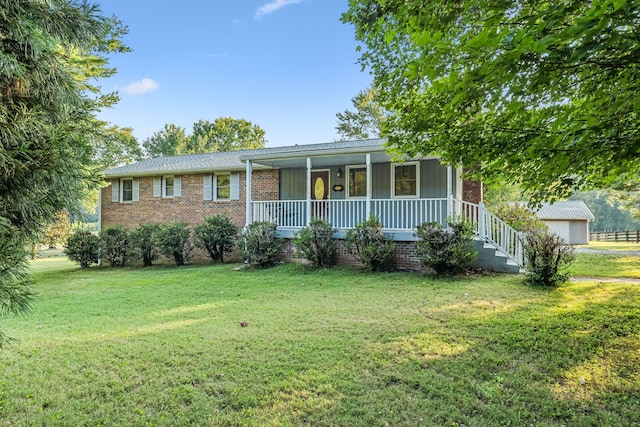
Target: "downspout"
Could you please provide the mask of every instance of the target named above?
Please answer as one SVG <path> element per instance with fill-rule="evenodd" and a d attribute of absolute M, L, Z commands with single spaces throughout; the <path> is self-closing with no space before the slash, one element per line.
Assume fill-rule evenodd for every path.
<path fill-rule="evenodd" d="M 98 233 L 101 233 L 102 229 L 102 188 L 100 188 L 98 196 L 98 208 L 97 206 L 98 214 Z M 101 265 L 101 255 L 99 254 L 97 265 L 99 268 Z"/>
<path fill-rule="evenodd" d="M 311 199 L 311 191 L 312 191 L 311 187 L 312 183 L 311 184 L 312 172 L 312 162 L 310 157 L 307 157 L 307 184 L 306 205 L 306 209 L 307 213 L 306 218 L 306 226 L 310 225 L 311 218 L 312 214 Z"/>

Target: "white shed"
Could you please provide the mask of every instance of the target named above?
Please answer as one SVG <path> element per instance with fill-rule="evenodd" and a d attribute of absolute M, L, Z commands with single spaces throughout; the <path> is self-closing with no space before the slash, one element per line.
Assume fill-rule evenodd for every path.
<path fill-rule="evenodd" d="M 595 220 L 594 216 L 583 201 L 561 201 L 551 204 L 546 203 L 535 213 L 549 228 L 553 232 L 557 234 L 570 244 L 589 244 L 589 221 Z"/>

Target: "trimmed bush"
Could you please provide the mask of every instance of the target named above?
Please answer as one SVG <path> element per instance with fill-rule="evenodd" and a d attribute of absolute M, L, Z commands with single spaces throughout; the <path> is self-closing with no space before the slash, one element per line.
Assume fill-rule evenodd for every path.
<path fill-rule="evenodd" d="M 390 271 L 393 267 L 393 253 L 396 246 L 392 239 L 385 236 L 382 230 L 383 226 L 374 215 L 358 224 L 352 229 L 348 230 L 345 236 L 344 244 L 348 252 L 355 255 L 358 260 L 362 263 L 367 270 L 374 271 Z"/>
<path fill-rule="evenodd" d="M 293 241 L 296 247 L 296 255 L 306 259 L 312 263 L 317 268 L 333 266 L 335 262 L 337 246 L 336 240 L 332 236 L 336 231 L 329 222 L 314 218 L 308 226 L 295 233 Z"/>
<path fill-rule="evenodd" d="M 548 231 L 548 228 L 544 222 L 538 218 L 534 212 L 525 205 L 517 203 L 516 204 L 502 203 L 497 205 L 493 213 L 517 231 L 526 233 L 533 232 L 544 232 Z"/>
<path fill-rule="evenodd" d="M 193 247 L 191 240 L 191 231 L 187 223 L 178 222 L 166 224 L 161 226 L 158 235 L 158 245 L 161 253 L 165 256 L 173 260 L 177 266 L 184 265 L 190 258 Z"/>
<path fill-rule="evenodd" d="M 234 225 L 228 215 L 221 214 L 205 218 L 204 222 L 195 227 L 194 232 L 195 245 L 207 251 L 213 262 L 224 262 L 224 254 L 232 252 L 238 232 L 238 227 Z"/>
<path fill-rule="evenodd" d="M 107 227 L 100 233 L 100 246 L 101 258 L 105 261 L 109 263 L 111 267 L 122 267 L 126 265 L 127 259 L 130 249 L 129 234 L 127 230 L 121 226 Z"/>
<path fill-rule="evenodd" d="M 448 219 L 449 230 L 444 229 L 440 223 L 428 222 L 422 224 L 416 228 L 415 235 L 421 239 L 416 242 L 416 256 L 421 260 L 422 264 L 433 269 L 437 275 L 451 275 L 467 267 L 477 256 L 477 252 L 473 250 L 474 227 L 472 222 L 461 218 L 461 219 Z"/>
<path fill-rule="evenodd" d="M 160 226 L 156 224 L 141 224 L 130 232 L 131 249 L 137 258 L 142 259 L 143 265 L 144 267 L 152 266 L 153 262 L 159 258 L 158 239 L 160 230 Z"/>
<path fill-rule="evenodd" d="M 574 251 L 572 247 L 567 245 L 563 239 L 555 233 L 541 232 L 531 232 L 527 234 L 524 244 L 524 266 L 526 270 L 526 283 L 532 285 L 548 287 L 556 287 L 567 281 L 569 275 L 563 271 L 572 264 L 575 259 Z"/>
<path fill-rule="evenodd" d="M 240 249 L 244 257 L 245 261 L 252 265 L 260 267 L 265 267 L 273 265 L 277 262 L 277 257 L 284 242 L 276 234 L 277 224 L 268 222 L 255 222 L 244 228 L 242 235 L 242 246 Z"/>
<path fill-rule="evenodd" d="M 65 249 L 65 253 L 70 260 L 78 263 L 81 268 L 88 268 L 93 264 L 97 264 L 99 258 L 100 242 L 100 238 L 89 231 L 77 230 L 68 237 Z"/>

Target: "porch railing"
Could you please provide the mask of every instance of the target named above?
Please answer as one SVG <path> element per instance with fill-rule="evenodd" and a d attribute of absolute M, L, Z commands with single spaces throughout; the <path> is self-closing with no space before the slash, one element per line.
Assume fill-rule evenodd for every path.
<path fill-rule="evenodd" d="M 520 265 L 523 265 L 523 236 L 509 225 L 489 211 L 485 209 L 483 203 L 477 204 L 459 200 L 453 200 L 453 212 L 469 220 L 474 224 L 476 233 L 486 241 L 490 243 L 505 255 L 512 259 Z"/>
<path fill-rule="evenodd" d="M 255 201 L 251 202 L 252 222 L 262 221 L 275 222 L 280 228 L 297 229 L 308 225 L 308 218 L 319 218 L 327 221 L 339 229 L 349 229 L 372 215 L 377 216 L 386 229 L 393 231 L 412 231 L 417 225 L 427 222 L 437 222 L 446 227 L 448 215 L 462 216 L 474 224 L 476 235 L 493 245 L 500 251 L 521 265 L 523 259 L 521 235 L 503 221 L 485 209 L 483 203 L 475 204 L 455 199 L 435 198 L 433 199 L 371 199 L 368 204 L 366 200 L 331 200 L 313 201 L 301 200 Z"/>

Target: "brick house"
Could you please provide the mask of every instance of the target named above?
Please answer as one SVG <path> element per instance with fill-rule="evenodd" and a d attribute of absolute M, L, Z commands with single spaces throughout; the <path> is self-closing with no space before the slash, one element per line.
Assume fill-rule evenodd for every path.
<path fill-rule="evenodd" d="M 195 226 L 208 216 L 226 212 L 237 226 L 242 226 L 257 221 L 276 222 L 281 236 L 288 240 L 283 251 L 283 258 L 292 258 L 293 250 L 290 240 L 294 232 L 305 226 L 314 217 L 325 219 L 338 229 L 337 238 L 343 237 L 345 231 L 371 215 L 376 215 L 397 243 L 396 260 L 398 265 L 417 269 L 420 263 L 412 256 L 413 228 L 426 221 L 434 221 L 446 226 L 446 219 L 452 215 L 462 215 L 475 222 L 480 250 L 489 244 L 491 255 L 497 251 L 507 258 L 518 259 L 519 254 L 514 233 L 503 228 L 496 234 L 498 220 L 483 208 L 481 183 L 461 179 L 461 169 L 444 166 L 435 156 L 394 162 L 385 149 L 384 140 L 376 139 L 190 155 L 160 157 L 108 170 L 104 174 L 109 185 L 102 189 L 100 207 L 100 228 L 117 225 L 132 227 L 144 222 L 163 223 L 181 220 Z M 341 250 L 338 263 L 351 264 L 354 260 Z M 514 270 L 513 264 L 508 268 L 488 266 L 481 260 L 479 266 L 495 270 Z"/>

